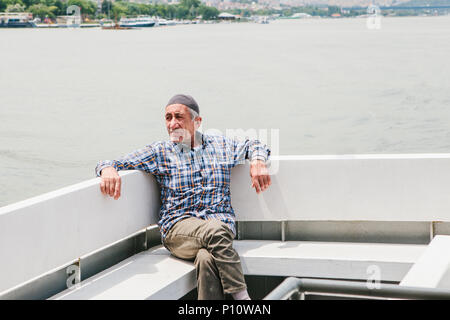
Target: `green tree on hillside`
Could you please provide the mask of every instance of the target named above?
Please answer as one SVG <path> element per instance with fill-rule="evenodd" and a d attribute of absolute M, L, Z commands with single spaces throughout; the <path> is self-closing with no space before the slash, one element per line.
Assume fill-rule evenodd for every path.
<path fill-rule="evenodd" d="M 199 14 L 202 15 L 203 20 L 210 20 L 217 19 L 217 18 L 219 14 L 220 13 L 218 9 L 214 7 L 204 6 L 202 6 L 199 10 Z"/>
<path fill-rule="evenodd" d="M 171 5 L 159 3 L 157 4 L 150 4 L 138 3 L 120 0 L 103 0 L 100 13 L 102 17 L 111 16 L 109 17 L 119 19 L 124 16 L 130 16 L 145 15 L 156 16 L 168 19 L 193 19 L 200 15 L 206 20 L 216 19 L 220 12 L 216 8 L 206 6 L 199 0 L 180 0 L 180 3 Z M 59 15 L 66 15 L 67 8 L 72 5 L 79 6 L 82 16 L 92 18 L 97 14 L 97 5 L 95 1 L 89 0 L 0 0 L 0 11 L 6 11 L 9 5 L 9 11 L 29 11 L 35 16 L 42 18 L 48 17 L 53 18 Z"/>
<path fill-rule="evenodd" d="M 25 7 L 26 7 L 25 3 L 20 0 L 0 0 L 0 11 L 5 11 L 6 9 L 9 5 L 14 5 L 16 4 L 25 5 Z"/>
<path fill-rule="evenodd" d="M 170 5 L 172 6 L 168 6 L 166 10 L 166 14 L 167 18 L 172 19 L 174 19 L 176 16 L 177 9 L 176 6 Z"/>
<path fill-rule="evenodd" d="M 49 6 L 42 4 L 34 4 L 28 8 L 28 11 L 32 13 L 34 17 L 38 17 L 42 19 L 42 20 L 48 17 L 52 19 L 56 18 L 56 15 L 60 14 L 59 13 L 59 8 L 55 6 Z"/>
<path fill-rule="evenodd" d="M 177 19 L 185 19 L 188 15 L 189 13 L 189 9 L 187 7 L 179 6 L 176 8 L 175 17 Z"/>
<path fill-rule="evenodd" d="M 18 3 L 14 4 L 8 4 L 5 11 L 8 12 L 14 13 L 15 12 L 25 12 L 25 5 Z"/>
<path fill-rule="evenodd" d="M 127 7 L 122 2 L 118 1 L 117 1 L 113 3 L 111 11 L 112 17 L 114 20 L 119 21 L 122 16 L 126 16 L 127 12 Z"/>
<path fill-rule="evenodd" d="M 103 0 L 101 4 L 101 13 L 105 14 L 106 15 L 110 14 L 113 6 L 112 1 L 107 0 Z"/>
<path fill-rule="evenodd" d="M 190 9 L 192 7 L 197 8 L 201 5 L 201 1 L 199 0 L 181 0 L 179 5 L 186 8 Z"/>
<path fill-rule="evenodd" d="M 328 15 L 331 16 L 332 14 L 339 13 L 341 12 L 341 8 L 337 6 L 328 6 Z"/>

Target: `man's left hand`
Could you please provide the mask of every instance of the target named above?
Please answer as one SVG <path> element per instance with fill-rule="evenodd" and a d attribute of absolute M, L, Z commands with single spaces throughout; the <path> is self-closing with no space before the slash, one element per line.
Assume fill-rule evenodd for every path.
<path fill-rule="evenodd" d="M 260 160 L 255 160 L 251 162 L 250 167 L 250 176 L 252 181 L 252 185 L 255 189 L 258 194 L 261 192 L 266 190 L 271 184 L 271 179 L 266 165 L 264 161 Z"/>

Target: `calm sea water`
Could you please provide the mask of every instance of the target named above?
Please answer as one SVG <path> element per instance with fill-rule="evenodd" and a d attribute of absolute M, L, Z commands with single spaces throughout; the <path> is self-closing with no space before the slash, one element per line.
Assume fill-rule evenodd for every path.
<path fill-rule="evenodd" d="M 204 130 L 214 128 L 223 132 L 227 129 L 279 129 L 279 154 L 424 153 L 450 153 L 450 17 L 416 18 L 383 18 L 380 30 L 367 30 L 365 19 L 311 20 L 276 21 L 266 25 L 248 23 L 234 24 L 193 25 L 135 30 L 0 30 L 0 206 L 4 205 L 94 177 L 94 170 L 97 160 L 115 158 L 154 141 L 167 138 L 162 117 L 165 104 L 174 93 L 189 93 L 195 97 L 200 106 Z"/>

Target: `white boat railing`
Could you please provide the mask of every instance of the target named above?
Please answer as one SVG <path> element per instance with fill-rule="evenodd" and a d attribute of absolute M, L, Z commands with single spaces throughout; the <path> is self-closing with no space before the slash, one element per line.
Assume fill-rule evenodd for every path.
<path fill-rule="evenodd" d="M 280 285 L 264 298 L 264 300 L 305 300 L 305 294 L 315 294 L 319 293 L 326 294 L 336 294 L 340 296 L 348 296 L 353 298 L 357 297 L 363 299 L 373 298 L 422 299 L 420 300 L 428 299 L 435 300 L 450 299 L 450 290 L 446 289 L 435 289 L 415 287 L 406 287 L 390 284 L 383 284 L 378 288 L 374 289 L 369 287 L 363 282 L 320 279 L 305 279 L 290 277 L 284 280 Z"/>
<path fill-rule="evenodd" d="M 249 164 L 238 166 L 232 171 L 232 202 L 238 221 L 325 221 L 372 221 L 395 222 L 450 222 L 450 154 L 398 155 L 296 156 L 281 156 L 272 158 L 272 186 L 259 196 L 250 187 Z M 68 264 L 82 256 L 106 246 L 157 223 L 160 203 L 158 186 L 152 176 L 137 171 L 121 172 L 123 193 L 118 201 L 101 194 L 99 187 L 100 178 L 96 178 L 43 195 L 0 208 L 0 254 L 2 258 L 0 269 L 0 293 L 11 289 L 52 270 Z"/>
<path fill-rule="evenodd" d="M 90 180 L 46 194 L 4 207 L 0 209 L 0 254 L 2 258 L 2 263 L 0 267 L 0 292 L 78 259 L 80 257 L 128 236 L 157 222 L 157 218 L 159 210 L 159 189 L 153 177 L 135 172 L 122 172 L 125 187 L 123 191 L 125 195 L 116 201 L 101 194 L 99 187 L 99 178 Z"/>

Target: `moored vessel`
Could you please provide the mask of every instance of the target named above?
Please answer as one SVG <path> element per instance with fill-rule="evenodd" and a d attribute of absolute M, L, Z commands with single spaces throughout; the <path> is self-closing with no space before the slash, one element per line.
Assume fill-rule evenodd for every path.
<path fill-rule="evenodd" d="M 155 20 L 148 16 L 139 16 L 135 18 L 122 18 L 119 23 L 119 26 L 122 27 L 138 28 L 145 27 L 151 27 L 155 26 Z"/>
<path fill-rule="evenodd" d="M 31 28 L 36 27 L 36 25 L 32 19 L 32 14 L 30 13 L 21 12 L 19 13 L 0 13 L 0 28 Z"/>

